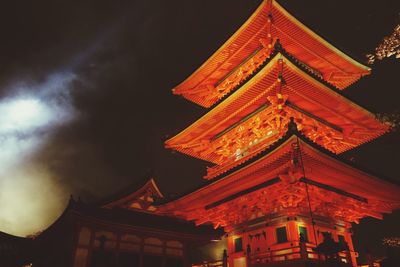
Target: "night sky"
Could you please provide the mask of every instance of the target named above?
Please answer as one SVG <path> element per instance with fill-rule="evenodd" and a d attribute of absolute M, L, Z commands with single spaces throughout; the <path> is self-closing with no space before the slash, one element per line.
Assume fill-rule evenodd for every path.
<path fill-rule="evenodd" d="M 218 0 L 90 1 L 43 0 L 39 1 L 3 1 L 0 11 L 0 230 L 22 236 L 38 231 L 52 222 L 63 211 L 70 194 L 88 201 L 94 201 L 113 193 L 150 175 L 155 177 L 161 189 L 166 195 L 182 192 L 198 185 L 202 180 L 207 163 L 164 149 L 163 142 L 205 114 L 207 110 L 171 93 L 171 89 L 185 79 L 239 28 L 261 2 L 253 0 Z M 301 21 L 344 52 L 365 63 L 367 53 L 372 52 L 385 35 L 389 35 L 399 20 L 400 2 L 396 0 L 361 1 L 280 0 L 281 4 Z M 363 106 L 374 112 L 393 112 L 400 109 L 399 100 L 399 61 L 392 58 L 376 62 L 372 67 L 374 73 L 347 89 L 346 94 Z M 400 134 L 396 131 L 346 154 L 358 164 L 400 182 L 398 167 L 400 144 Z M 399 235 L 400 211 L 382 221 L 367 219 L 354 228 L 356 245 L 361 252 L 366 245 L 358 245 L 361 241 L 376 250 L 372 244 L 377 243 L 382 236 Z"/>

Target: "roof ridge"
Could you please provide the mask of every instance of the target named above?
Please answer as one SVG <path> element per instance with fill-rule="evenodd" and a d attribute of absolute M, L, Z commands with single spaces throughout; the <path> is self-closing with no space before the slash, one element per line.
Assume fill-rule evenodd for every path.
<path fill-rule="evenodd" d="M 152 173 L 148 173 L 140 179 L 131 183 L 128 185 L 121 188 L 121 189 L 114 192 L 98 200 L 93 202 L 92 204 L 100 206 L 102 206 L 129 196 L 130 195 L 136 192 L 146 185 L 148 183 L 152 181 L 154 182 L 155 186 L 160 192 L 161 196 L 162 194 L 160 190 L 153 175 L 148 175 Z"/>

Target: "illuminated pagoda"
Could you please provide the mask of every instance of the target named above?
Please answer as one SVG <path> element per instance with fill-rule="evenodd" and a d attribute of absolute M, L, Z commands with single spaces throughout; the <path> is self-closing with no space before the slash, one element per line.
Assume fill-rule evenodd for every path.
<path fill-rule="evenodd" d="M 400 207 L 400 187 L 394 183 L 379 178 L 342 158 L 340 154 L 375 139 L 388 131 L 390 127 L 376 120 L 375 116 L 343 95 L 342 91 L 365 75 L 370 74 L 370 69 L 354 60 L 327 42 L 296 19 L 275 1 L 264 1 L 240 29 L 199 68 L 186 80 L 173 89 L 174 93 L 208 109 L 207 113 L 180 133 L 166 141 L 166 147 L 212 163 L 205 176 L 206 182 L 195 190 L 170 200 L 159 203 L 157 213 L 176 216 L 193 221 L 198 225 L 211 224 L 216 228 L 222 227 L 228 235 L 228 261 L 230 267 L 247 266 L 271 266 L 288 262 L 292 266 L 303 266 L 308 262 L 323 265 L 328 261 L 336 261 L 345 266 L 356 266 L 357 253 L 352 245 L 351 223 L 358 223 L 360 219 L 368 216 L 382 219 L 384 214 Z"/>

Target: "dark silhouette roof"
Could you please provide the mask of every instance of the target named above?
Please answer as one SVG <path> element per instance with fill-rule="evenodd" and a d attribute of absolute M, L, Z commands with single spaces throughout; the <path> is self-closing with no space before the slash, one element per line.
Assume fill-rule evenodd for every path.
<path fill-rule="evenodd" d="M 125 224 L 131 226 L 135 226 L 162 230 L 196 235 L 212 238 L 218 238 L 224 233 L 220 230 L 216 230 L 210 225 L 197 226 L 192 222 L 187 221 L 178 218 L 155 214 L 151 213 L 119 208 L 112 209 L 104 208 L 79 202 L 75 202 L 75 204 L 71 206 L 71 211 L 92 219 L 96 219 L 106 221 L 112 223 Z"/>
<path fill-rule="evenodd" d="M 103 206 L 110 203 L 126 197 L 139 190 L 152 180 L 154 181 L 156 187 L 157 187 L 156 182 L 154 178 L 151 178 L 153 175 L 148 174 L 141 179 L 137 181 L 135 181 L 129 185 L 126 186 L 120 190 L 97 201 L 92 204 L 99 206 Z"/>
<path fill-rule="evenodd" d="M 0 266 L 7 266 L 11 267 L 15 266 L 15 267 L 24 265 L 32 262 L 34 253 L 34 240 L 30 238 L 19 237 L 2 232 L 0 232 Z"/>

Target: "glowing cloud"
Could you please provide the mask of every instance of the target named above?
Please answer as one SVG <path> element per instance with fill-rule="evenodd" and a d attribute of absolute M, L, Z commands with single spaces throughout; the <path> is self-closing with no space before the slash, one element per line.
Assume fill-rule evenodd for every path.
<path fill-rule="evenodd" d="M 13 100 L 1 103 L 0 106 L 0 114 L 3 114 L 0 118 L 0 133 L 20 132 L 24 132 L 28 130 L 36 128 L 47 124 L 51 116 L 49 108 L 42 103 L 37 99 L 13 99 Z"/>
<path fill-rule="evenodd" d="M 15 93 L 0 100 L 0 211 L 0 231 L 6 232 L 18 235 L 26 235 L 41 230 L 55 219 L 65 202 L 68 194 L 64 192 L 44 163 L 32 161 L 32 157 L 57 127 L 71 121 L 76 115 L 70 100 L 70 93 L 72 82 L 77 78 L 71 73 L 59 73 L 49 76 L 43 83 L 32 85 L 22 82 L 13 85 L 10 91 Z"/>

